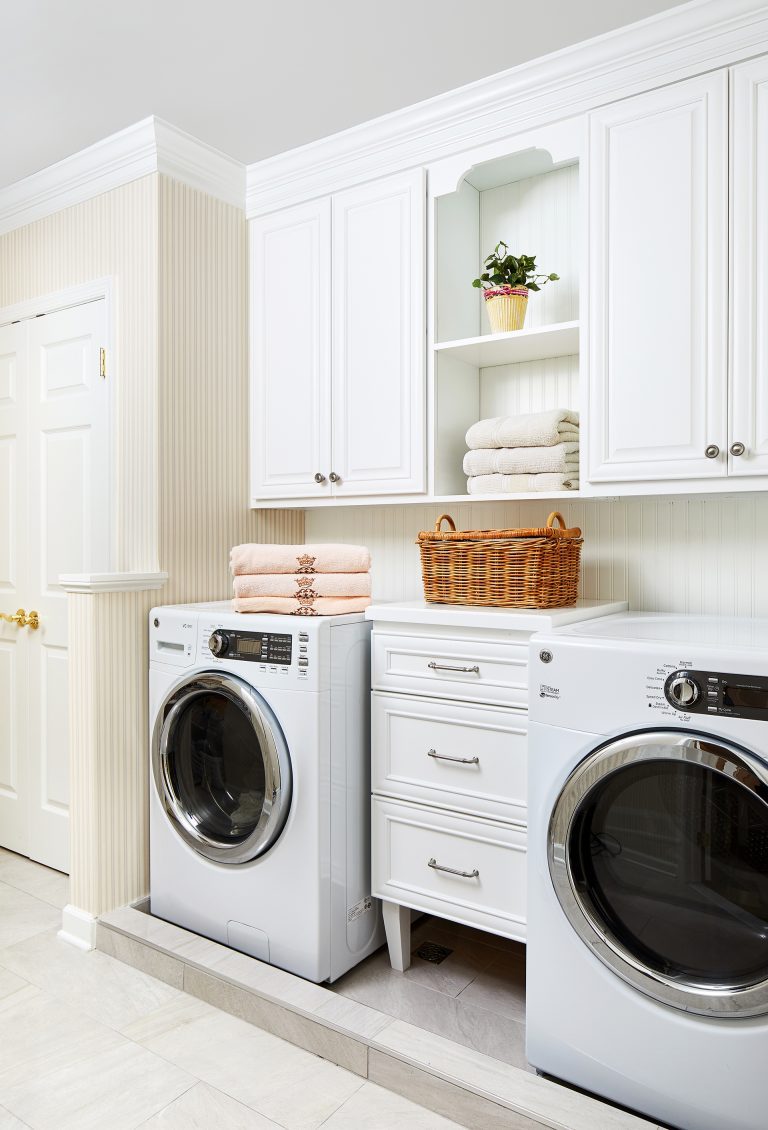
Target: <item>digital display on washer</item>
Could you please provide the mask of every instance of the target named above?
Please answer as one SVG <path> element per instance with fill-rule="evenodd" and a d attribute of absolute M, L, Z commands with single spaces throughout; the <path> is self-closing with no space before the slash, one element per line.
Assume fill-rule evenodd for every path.
<path fill-rule="evenodd" d="M 722 702 L 724 706 L 757 710 L 768 710 L 768 688 L 754 685 L 742 685 L 730 683 L 724 681 L 722 685 Z"/>
<path fill-rule="evenodd" d="M 238 632 L 228 633 L 228 649 L 226 653 L 229 658 L 250 661 L 258 661 L 272 665 L 290 666 L 292 657 L 292 635 L 280 633 Z"/>

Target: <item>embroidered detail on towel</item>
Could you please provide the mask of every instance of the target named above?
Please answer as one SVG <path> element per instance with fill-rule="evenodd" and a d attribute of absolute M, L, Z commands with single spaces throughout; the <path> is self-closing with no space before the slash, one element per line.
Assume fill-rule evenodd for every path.
<path fill-rule="evenodd" d="M 315 616 L 319 615 L 317 610 L 309 605 L 303 605 L 290 614 L 292 615 L 303 616 Z"/>
<path fill-rule="evenodd" d="M 297 557 L 299 565 L 297 572 L 302 573 L 315 573 L 314 564 L 317 557 L 305 554 Z"/>
<path fill-rule="evenodd" d="M 302 576 L 300 577 L 296 577 L 296 583 L 299 589 L 307 588 L 312 586 L 313 582 L 313 578 L 310 576 Z"/>
<path fill-rule="evenodd" d="M 319 595 L 314 589 L 310 588 L 301 590 L 296 593 L 296 598 L 298 602 L 304 605 L 312 605 Z"/>

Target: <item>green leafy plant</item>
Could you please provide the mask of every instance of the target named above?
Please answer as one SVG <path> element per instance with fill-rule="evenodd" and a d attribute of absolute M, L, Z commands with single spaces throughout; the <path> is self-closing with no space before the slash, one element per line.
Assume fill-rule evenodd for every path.
<path fill-rule="evenodd" d="M 523 255 L 515 256 L 509 253 L 506 243 L 500 241 L 492 252 L 484 261 L 485 271 L 471 284 L 476 288 L 488 289 L 500 286 L 524 286 L 533 291 L 540 291 L 541 287 L 550 281 L 558 281 L 560 277 L 556 273 L 545 274 L 536 272 L 535 256 Z"/>

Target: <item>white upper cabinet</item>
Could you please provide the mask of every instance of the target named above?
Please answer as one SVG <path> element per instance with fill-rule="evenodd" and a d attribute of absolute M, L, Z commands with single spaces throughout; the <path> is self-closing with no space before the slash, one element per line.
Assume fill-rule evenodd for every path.
<path fill-rule="evenodd" d="M 303 499 L 305 506 L 339 496 L 397 495 L 425 491 L 425 177 L 422 169 L 371 182 L 337 195 L 251 221 L 251 362 L 252 368 L 251 435 L 252 501 Z"/>
<path fill-rule="evenodd" d="M 327 492 L 330 455 L 331 328 L 330 281 L 331 204 L 327 198 L 253 220 L 250 225 L 251 287 L 251 445 L 252 493 L 253 499 L 286 499 Z M 326 476 L 322 484 L 315 483 L 315 474 Z"/>
<path fill-rule="evenodd" d="M 341 193 L 333 198 L 333 464 L 336 493 L 360 495 L 421 492 L 425 489 L 424 420 L 425 316 L 425 213 L 426 195 L 424 170 L 418 170 Z"/>
<path fill-rule="evenodd" d="M 735 67 L 732 72 L 732 334 L 731 421 L 729 452 L 729 475 L 736 476 L 768 475 L 768 58 L 764 56 Z"/>
<path fill-rule="evenodd" d="M 720 71 L 632 97 L 590 115 L 589 305 L 590 309 L 589 385 L 589 481 L 595 482 L 720 478 L 727 472 L 728 167 L 727 154 L 727 72 Z"/>

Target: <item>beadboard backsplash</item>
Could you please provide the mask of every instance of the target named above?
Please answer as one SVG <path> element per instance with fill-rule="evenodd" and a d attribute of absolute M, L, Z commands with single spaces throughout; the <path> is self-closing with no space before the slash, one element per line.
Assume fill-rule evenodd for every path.
<path fill-rule="evenodd" d="M 550 509 L 559 505 L 568 525 L 580 525 L 584 537 L 581 596 L 596 599 L 627 599 L 632 610 L 768 617 L 768 494 L 752 494 L 733 497 L 638 499 L 622 501 L 562 501 L 558 504 L 535 500 L 518 503 L 462 503 L 448 508 L 459 529 L 526 527 L 544 525 Z M 422 594 L 419 554 L 415 541 L 419 530 L 432 528 L 441 511 L 434 505 L 407 505 L 306 512 L 306 541 L 343 541 L 369 545 L 373 560 L 374 600 L 418 599 Z"/>

